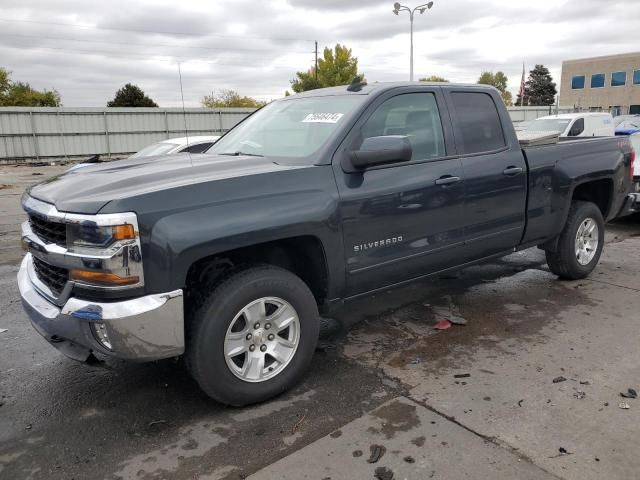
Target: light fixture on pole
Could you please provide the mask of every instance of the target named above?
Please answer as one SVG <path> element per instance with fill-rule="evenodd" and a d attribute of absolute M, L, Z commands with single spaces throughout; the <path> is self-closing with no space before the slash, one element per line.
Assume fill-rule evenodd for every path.
<path fill-rule="evenodd" d="M 404 11 L 408 12 L 410 16 L 410 81 L 413 81 L 413 27 L 414 15 L 417 10 L 421 15 L 427 10 L 432 9 L 433 3 L 435 2 L 431 1 L 427 3 L 416 7 L 412 9 L 406 6 L 402 5 L 398 2 L 394 3 L 394 8 L 392 11 L 395 15 L 399 15 L 399 12 Z"/>

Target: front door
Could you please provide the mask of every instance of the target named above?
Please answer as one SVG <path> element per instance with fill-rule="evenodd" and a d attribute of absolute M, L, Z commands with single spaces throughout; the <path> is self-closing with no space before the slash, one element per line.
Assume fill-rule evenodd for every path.
<path fill-rule="evenodd" d="M 358 122 L 334 157 L 333 166 L 338 186 L 347 271 L 347 297 L 420 276 L 454 265 L 464 245 L 463 201 L 464 197 L 464 183 L 461 160 L 447 156 L 453 147 L 451 129 L 448 117 L 440 118 L 444 99 L 438 87 L 412 87 L 390 92 L 375 101 Z M 408 162 L 373 167 L 362 171 L 345 171 L 344 162 L 350 151 L 357 150 L 365 138 L 387 135 L 406 135 L 412 145 L 412 159 Z"/>

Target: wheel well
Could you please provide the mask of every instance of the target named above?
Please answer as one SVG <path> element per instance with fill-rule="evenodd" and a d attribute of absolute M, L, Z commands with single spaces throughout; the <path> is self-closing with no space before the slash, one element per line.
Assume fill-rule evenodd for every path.
<path fill-rule="evenodd" d="M 580 184 L 574 191 L 572 199 L 592 202 L 596 204 L 602 213 L 603 217 L 606 219 L 610 208 L 611 198 L 613 187 L 611 180 L 603 179 Z"/>
<path fill-rule="evenodd" d="M 315 236 L 299 236 L 250 246 L 222 252 L 199 260 L 192 264 L 187 273 L 186 284 L 187 291 L 193 291 L 197 285 L 214 282 L 231 270 L 243 265 L 260 264 L 268 264 L 280 267 L 290 271 L 300 277 L 310 289 L 319 305 L 323 302 L 327 294 L 328 276 L 325 253 L 321 243 Z"/>

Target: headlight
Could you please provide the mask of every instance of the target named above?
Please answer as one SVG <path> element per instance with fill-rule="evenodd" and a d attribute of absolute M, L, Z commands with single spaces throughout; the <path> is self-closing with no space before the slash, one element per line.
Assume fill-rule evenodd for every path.
<path fill-rule="evenodd" d="M 82 224 L 69 224 L 67 227 L 67 243 L 69 248 L 78 247 L 106 247 L 117 241 L 130 240 L 135 240 L 136 234 L 134 226 L 130 224 L 117 225 L 113 226 L 101 226 Z"/>
<path fill-rule="evenodd" d="M 79 286 L 96 289 L 119 289 L 144 286 L 142 263 L 141 246 L 136 215 L 131 212 L 121 214 L 113 214 L 97 215 L 90 219 L 85 216 L 67 215 L 67 248 L 69 253 L 80 260 L 81 265 L 77 265 L 69 271 L 70 278 Z"/>

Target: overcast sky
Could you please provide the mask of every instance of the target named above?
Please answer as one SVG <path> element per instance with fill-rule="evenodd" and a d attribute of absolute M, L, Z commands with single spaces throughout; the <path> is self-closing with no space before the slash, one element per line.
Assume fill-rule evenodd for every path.
<path fill-rule="evenodd" d="M 12 71 L 14 80 L 28 81 L 33 87 L 59 90 L 64 106 L 105 106 L 119 87 L 128 82 L 137 84 L 162 107 L 179 106 L 178 62 L 181 62 L 186 106 L 199 106 L 203 96 L 215 90 L 230 89 L 265 100 L 282 97 L 296 71 L 309 69 L 313 61 L 314 39 L 321 47 L 344 43 L 359 58 L 359 68 L 370 82 L 409 79 L 409 15 L 392 15 L 392 1 L 336 0 L 285 0 L 263 1 L 237 0 L 109 0 L 99 1 L 77 0 L 0 0 L 0 65 Z M 638 51 L 638 27 L 640 20 L 639 0 L 434 0 L 433 9 L 415 18 L 415 78 L 436 74 L 457 82 L 475 82 L 482 70 L 503 70 L 507 75 L 514 95 L 519 86 L 523 59 L 529 69 L 536 63 L 546 64 L 559 83 L 561 60 Z"/>

